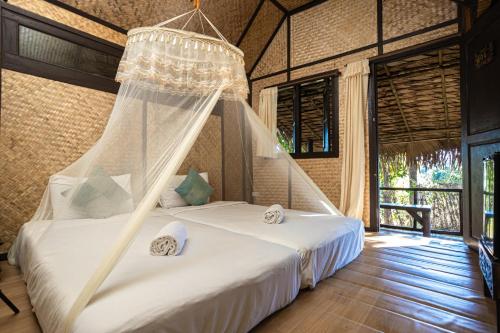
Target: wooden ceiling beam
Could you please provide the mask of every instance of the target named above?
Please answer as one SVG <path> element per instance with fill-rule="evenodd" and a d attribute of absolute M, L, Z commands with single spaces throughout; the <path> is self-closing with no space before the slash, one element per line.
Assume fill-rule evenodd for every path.
<path fill-rule="evenodd" d="M 439 141 L 443 141 L 455 139 L 459 139 L 462 137 L 459 135 L 457 136 L 453 136 L 447 139 L 440 138 L 424 139 L 419 139 L 411 141 L 407 140 L 402 140 L 386 141 L 380 140 L 380 144 L 382 145 L 399 144 L 418 143 L 428 142 Z"/>
<path fill-rule="evenodd" d="M 444 69 L 442 68 L 443 60 L 442 50 L 438 50 L 438 58 L 441 77 L 442 94 L 443 104 L 443 108 L 445 115 L 445 127 L 448 128 L 449 126 L 449 110 L 446 92 L 446 81 Z M 449 136 L 449 131 L 446 131 L 446 135 L 448 139 Z"/>
<path fill-rule="evenodd" d="M 396 100 L 400 114 L 404 122 L 410 141 L 413 141 L 413 137 L 408 123 L 405 114 L 398 94 L 394 84 L 392 80 L 391 75 L 388 68 L 386 64 L 384 64 L 384 68 L 385 70 L 390 84 L 391 90 Z"/>

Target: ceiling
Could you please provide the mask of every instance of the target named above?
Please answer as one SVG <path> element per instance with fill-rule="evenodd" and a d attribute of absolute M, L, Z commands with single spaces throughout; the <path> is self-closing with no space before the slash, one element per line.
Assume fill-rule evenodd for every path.
<path fill-rule="evenodd" d="M 239 46 L 245 54 L 246 70 L 250 71 L 258 60 L 267 43 L 273 35 L 286 12 L 293 10 L 313 2 L 322 2 L 309 0 L 201 0 L 201 9 L 204 13 L 224 36 L 231 43 Z M 126 30 L 142 26 L 154 25 L 194 9 L 192 0 L 56 0 L 49 0 L 53 3 L 60 3 L 72 7 Z M 202 25 L 199 18 L 195 15 L 184 29 L 215 36 L 214 32 L 209 28 L 206 22 Z M 189 15 L 167 25 L 172 28 L 183 28 Z M 252 25 L 247 28 L 253 17 Z"/>
<path fill-rule="evenodd" d="M 460 92 L 460 50 L 458 44 L 445 48 L 431 51 L 377 66 L 378 106 L 378 132 L 381 153 L 390 155 L 404 153 L 410 157 L 424 157 L 434 156 L 441 150 L 453 150 L 459 153 L 461 130 Z"/>
<path fill-rule="evenodd" d="M 142 26 L 153 25 L 193 9 L 193 4 L 191 0 L 139 0 L 58 0 L 60 2 L 73 7 L 127 30 Z M 230 42 L 236 43 L 259 4 L 260 0 L 201 0 L 201 9 Z M 314 1 L 310 0 L 264 0 L 271 2 L 288 10 L 292 10 Z M 201 27 L 198 20 L 193 19 L 189 26 L 192 30 L 201 31 Z M 181 28 L 185 22 L 184 17 L 171 27 Z"/>
<path fill-rule="evenodd" d="M 62 2 L 117 26 L 127 30 L 137 27 L 157 24 L 171 18 L 184 13 L 193 9 L 193 3 L 189 0 L 108 0 L 104 1 L 100 0 L 59 0 Z M 218 0 L 216 1 L 202 1 L 202 10 L 205 14 L 229 41 L 236 43 L 244 28 L 258 5 L 259 0 Z M 202 30 L 198 17 L 193 17 L 187 29 L 201 32 Z M 186 22 L 186 16 L 173 23 L 168 27 L 179 28 Z M 204 29 L 208 29 L 205 23 Z"/>

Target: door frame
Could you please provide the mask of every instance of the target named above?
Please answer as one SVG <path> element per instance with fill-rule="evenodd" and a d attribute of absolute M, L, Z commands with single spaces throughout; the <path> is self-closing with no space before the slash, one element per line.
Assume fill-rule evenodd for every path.
<path fill-rule="evenodd" d="M 378 111 L 377 102 L 378 98 L 377 93 L 377 81 L 375 68 L 379 65 L 399 59 L 417 55 L 421 53 L 446 47 L 453 45 L 459 45 L 460 51 L 460 57 L 463 58 L 462 47 L 463 42 L 460 32 L 453 35 L 421 44 L 374 57 L 370 59 L 370 74 L 368 100 L 368 120 L 369 142 L 369 164 L 370 204 L 370 225 L 367 231 L 377 232 L 380 230 L 379 199 L 378 158 L 379 154 L 378 143 Z M 460 67 L 462 82 L 463 76 L 463 67 L 461 62 Z M 463 89 L 461 83 L 461 95 Z M 462 165 L 462 173 L 465 168 Z"/>

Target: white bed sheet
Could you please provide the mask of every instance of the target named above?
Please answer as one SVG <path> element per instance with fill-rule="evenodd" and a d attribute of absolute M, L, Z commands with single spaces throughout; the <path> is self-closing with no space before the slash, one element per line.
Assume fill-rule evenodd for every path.
<path fill-rule="evenodd" d="M 246 236 L 175 218 L 185 224 L 188 232 L 188 239 L 181 255 L 174 257 L 150 256 L 148 247 L 155 234 L 167 223 L 175 219 L 156 212 L 146 222 L 129 250 L 99 289 L 75 323 L 74 332 L 246 332 L 270 314 L 292 302 L 300 288 L 299 272 L 300 260 L 295 251 L 288 248 Z M 127 217 L 123 215 L 105 220 L 79 220 L 54 222 L 45 235 L 36 242 L 48 222 L 27 223 L 22 228 L 15 246 L 15 259 L 23 271 L 32 305 L 44 332 L 58 332 L 64 316 L 82 286 L 116 236 Z"/>
<path fill-rule="evenodd" d="M 364 244 L 364 226 L 361 220 L 350 218 L 285 209 L 285 221 L 280 224 L 267 224 L 263 222 L 263 214 L 268 207 L 249 204 L 245 202 L 227 202 L 215 202 L 201 206 L 192 206 L 173 208 L 164 210 L 171 215 L 203 224 L 218 227 L 230 231 L 246 235 L 295 249 L 301 257 L 301 288 L 307 287 L 314 288 L 319 281 L 331 276 L 338 270 L 354 260 L 362 251 Z"/>

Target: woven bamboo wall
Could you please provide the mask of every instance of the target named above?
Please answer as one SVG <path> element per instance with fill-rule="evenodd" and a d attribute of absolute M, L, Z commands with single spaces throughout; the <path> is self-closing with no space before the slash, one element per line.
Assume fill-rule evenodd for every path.
<path fill-rule="evenodd" d="M 291 19 L 291 65 L 296 66 L 332 55 L 338 54 L 376 42 L 377 35 L 376 22 L 376 1 L 356 0 L 338 0 L 336 1 L 329 1 L 295 15 Z"/>
<path fill-rule="evenodd" d="M 7 243 L 3 249 L 7 248 L 15 236 L 20 225 L 29 220 L 38 206 L 49 176 L 71 163 L 93 145 L 100 135 L 113 105 L 116 95 L 2 69 L 2 108 L 1 113 L 0 160 L 2 173 L 0 175 L 0 219 L 2 223 L 0 238 Z"/>
<path fill-rule="evenodd" d="M 278 32 L 269 46 L 261 59 L 252 74 L 252 79 L 266 74 L 275 72 L 286 69 L 287 45 L 287 22 L 285 21 L 280 28 Z"/>
<path fill-rule="evenodd" d="M 449 20 L 456 18 L 457 14 L 457 8 L 455 3 L 449 0 L 421 0 L 417 1 L 397 0 L 383 0 L 383 34 L 384 40 L 411 32 Z"/>
<path fill-rule="evenodd" d="M 492 2 L 492 0 L 479 0 L 477 1 L 478 5 L 477 10 L 477 14 L 478 18 L 480 16 L 488 9 Z"/>
<path fill-rule="evenodd" d="M 43 0 L 9 0 L 9 4 L 14 5 L 26 10 L 55 21 L 90 34 L 115 43 L 121 45 L 125 45 L 127 39 L 126 35 L 109 28 L 71 12 L 49 3 Z"/>
<path fill-rule="evenodd" d="M 214 201 L 222 199 L 222 150 L 221 121 L 221 117 L 213 115 L 211 115 L 195 143 L 180 168 L 178 174 L 186 174 L 191 167 L 195 169 L 199 172 L 208 172 L 210 185 L 214 188 L 214 192 L 210 199 Z"/>
<path fill-rule="evenodd" d="M 332 0 L 292 16 L 291 23 L 291 63 L 292 67 L 375 43 L 377 39 L 376 14 L 376 0 Z M 457 10 L 455 3 L 449 0 L 406 1 L 402 0 L 384 0 L 383 25 L 385 39 L 411 32 L 436 24 L 456 18 Z M 296 160 L 337 207 L 340 203 L 341 175 L 345 111 L 344 82 L 340 78 L 339 83 L 339 126 L 340 158 L 317 159 Z M 345 65 L 351 62 L 372 57 L 377 55 L 377 48 L 372 48 L 365 51 L 291 71 L 291 80 L 336 69 L 343 70 Z M 384 52 L 389 52 L 452 34 L 458 31 L 457 24 L 417 36 L 384 45 Z M 286 56 L 276 50 L 266 51 L 266 55 L 257 66 L 258 72 L 253 78 L 269 74 L 283 67 Z M 286 74 L 281 74 L 252 82 L 252 104 L 257 111 L 259 93 L 262 88 L 286 81 Z M 369 187 L 368 120 L 366 117 L 365 128 L 365 146 L 366 156 L 364 207 L 364 223 L 369 226 Z M 272 44 L 287 45 L 279 33 Z"/>
<path fill-rule="evenodd" d="M 284 14 L 273 4 L 269 1 L 265 1 L 262 7 L 249 30 L 248 31 L 244 39 L 240 45 L 240 48 L 244 51 L 245 55 L 246 70 L 248 73 L 257 59 L 261 51 L 265 46 L 266 41 L 272 36 L 272 34 L 276 27 L 277 23 Z"/>
<path fill-rule="evenodd" d="M 93 145 L 100 135 L 114 104 L 115 95 L 95 90 L 2 69 L 0 140 L 1 167 L 0 182 L 0 220 L 2 224 L 0 231 L 0 239 L 6 242 L 0 252 L 4 252 L 9 246 L 21 224 L 29 220 L 38 206 L 49 176 L 74 161 Z M 42 0 L 9 0 L 10 4 L 106 40 L 123 45 L 126 41 L 125 35 Z"/>
<path fill-rule="evenodd" d="M 384 53 L 387 53 L 399 50 L 403 48 L 412 46 L 420 44 L 427 41 L 432 40 L 451 35 L 458 32 L 458 24 L 454 24 L 449 26 L 448 26 L 418 35 L 397 41 L 387 44 L 383 46 Z"/>

